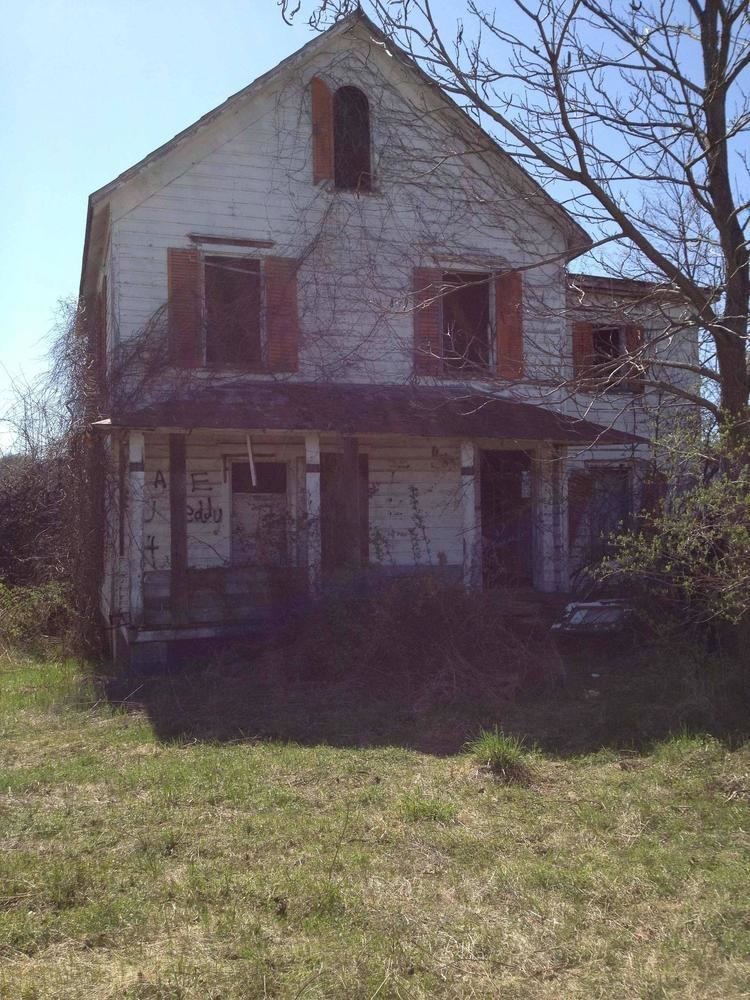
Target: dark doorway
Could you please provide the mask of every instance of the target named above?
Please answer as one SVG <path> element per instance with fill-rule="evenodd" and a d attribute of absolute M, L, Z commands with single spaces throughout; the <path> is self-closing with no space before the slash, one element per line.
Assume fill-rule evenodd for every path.
<path fill-rule="evenodd" d="M 571 570 L 576 571 L 597 562 L 611 554 L 612 536 L 629 527 L 633 513 L 632 500 L 632 479 L 629 467 L 600 466 L 572 472 L 568 484 L 568 532 Z"/>
<path fill-rule="evenodd" d="M 533 581 L 531 459 L 529 453 L 524 451 L 493 451 L 481 451 L 480 474 L 480 498 L 481 508 L 483 585 L 487 588 L 506 586 L 531 586 Z"/>
<path fill-rule="evenodd" d="M 341 453 L 321 453 L 321 545 L 322 571 L 324 575 L 330 575 L 347 568 L 354 568 L 366 565 L 369 557 L 369 501 L 368 482 L 369 478 L 368 455 L 356 452 L 356 448 L 350 448 Z"/>

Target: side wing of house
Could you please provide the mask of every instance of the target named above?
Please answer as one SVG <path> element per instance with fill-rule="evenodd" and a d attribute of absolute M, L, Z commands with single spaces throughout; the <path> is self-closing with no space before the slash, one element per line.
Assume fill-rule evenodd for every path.
<path fill-rule="evenodd" d="M 568 310 L 573 351 L 572 366 L 566 376 L 571 389 L 565 412 L 608 426 L 615 424 L 649 440 L 667 442 L 671 435 L 693 426 L 699 417 L 694 401 L 699 391 L 699 359 L 698 332 L 689 313 L 672 290 L 660 288 L 652 283 L 574 274 L 569 277 Z M 664 485 L 659 469 L 659 451 L 634 444 L 629 448 L 599 445 L 569 452 L 566 471 L 568 511 L 569 566 L 573 573 L 605 555 L 611 534 L 631 524 L 637 511 L 654 506 Z"/>

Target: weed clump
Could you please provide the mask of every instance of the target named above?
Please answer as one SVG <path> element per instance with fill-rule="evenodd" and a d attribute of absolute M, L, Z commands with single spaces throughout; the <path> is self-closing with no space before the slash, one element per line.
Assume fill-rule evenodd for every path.
<path fill-rule="evenodd" d="M 482 729 L 477 737 L 467 744 L 467 750 L 482 768 L 507 784 L 527 785 L 531 782 L 532 771 L 528 761 L 529 754 L 523 741 L 513 736 L 507 735 L 496 726 L 490 730 Z"/>
<path fill-rule="evenodd" d="M 425 795 L 419 791 L 404 796 L 400 805 L 400 814 L 405 820 L 413 822 L 428 821 L 446 825 L 455 821 L 457 814 L 457 808 L 453 803 L 445 799 Z"/>

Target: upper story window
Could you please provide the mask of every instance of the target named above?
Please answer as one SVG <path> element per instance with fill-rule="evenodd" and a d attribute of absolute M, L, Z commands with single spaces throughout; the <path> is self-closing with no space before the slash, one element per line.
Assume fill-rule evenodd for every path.
<path fill-rule="evenodd" d="M 335 91 L 333 100 L 334 144 L 334 181 L 337 188 L 344 190 L 369 191 L 371 187 L 370 120 L 368 99 L 362 91 L 352 86 L 344 86 Z"/>
<path fill-rule="evenodd" d="M 599 324 L 581 321 L 573 323 L 573 358 L 575 375 L 598 390 L 642 393 L 644 376 L 643 350 L 644 336 L 641 328 L 633 325 Z"/>
<path fill-rule="evenodd" d="M 167 254 L 168 290 L 168 344 L 170 361 L 179 367 L 198 368 L 203 366 L 241 368 L 251 371 L 285 372 L 298 370 L 299 321 L 297 294 L 297 273 L 301 262 L 293 258 L 270 256 L 256 257 L 203 252 L 196 248 L 169 248 Z M 229 237 L 228 242 L 238 242 L 237 238 Z"/>
<path fill-rule="evenodd" d="M 595 364 L 605 364 L 613 361 L 625 354 L 624 331 L 619 327 L 611 327 L 595 327 L 592 332 L 592 356 Z"/>
<path fill-rule="evenodd" d="M 312 162 L 314 183 L 333 181 L 337 189 L 361 192 L 372 190 L 370 110 L 367 96 L 356 86 L 342 86 L 333 92 L 322 78 L 314 77 L 310 83 L 312 118 Z"/>
<path fill-rule="evenodd" d="M 205 311 L 205 352 L 207 365 L 260 366 L 262 362 L 261 315 L 261 273 L 259 260 L 240 257 L 206 256 L 204 276 Z"/>
<path fill-rule="evenodd" d="M 445 372 L 468 372 L 488 368 L 491 362 L 490 317 L 490 294 L 489 275 L 485 274 L 451 272 L 443 274 L 443 283 L 446 290 L 442 298 L 442 330 L 443 368 Z"/>
<path fill-rule="evenodd" d="M 491 372 L 502 379 L 515 380 L 524 377 L 523 279 L 521 270 L 504 270 L 494 275 L 488 273 L 456 271 L 445 272 L 434 267 L 416 267 L 413 272 L 413 302 L 415 369 L 416 375 L 437 376 L 475 375 L 480 378 Z"/>

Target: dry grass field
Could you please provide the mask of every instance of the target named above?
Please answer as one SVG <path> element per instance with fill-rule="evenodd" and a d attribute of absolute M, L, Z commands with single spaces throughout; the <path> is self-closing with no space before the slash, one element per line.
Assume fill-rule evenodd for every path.
<path fill-rule="evenodd" d="M 730 998 L 750 996 L 750 748 L 699 735 L 662 738 L 646 749 L 600 749 L 534 750 L 524 754 L 525 782 L 507 785 L 457 744 L 428 752 L 418 750 L 418 722 L 396 706 L 361 706 L 366 718 L 337 705 L 346 726 L 337 728 L 311 695 L 287 699 L 286 731 L 280 706 L 264 703 L 256 690 L 245 726 L 218 737 L 196 725 L 165 725 L 165 704 L 187 724 L 201 700 L 190 686 L 167 677 L 151 701 L 136 690 L 115 705 L 80 663 L 6 656 L 0 671 L 0 994 L 10 1000 L 105 998 L 168 1000 L 444 998 Z M 584 729 L 605 716 L 576 690 L 547 705 Z M 277 715 L 264 733 L 257 719 Z"/>

